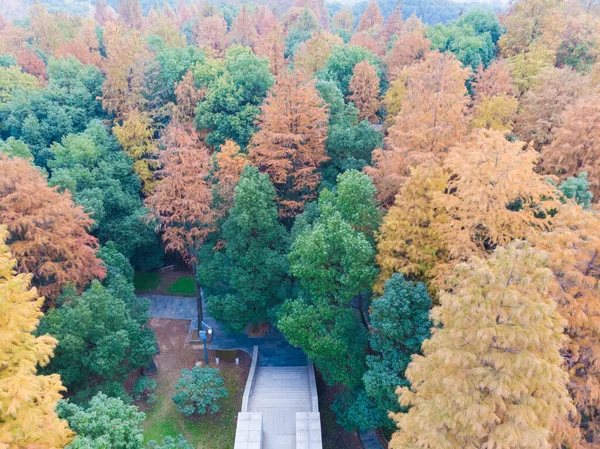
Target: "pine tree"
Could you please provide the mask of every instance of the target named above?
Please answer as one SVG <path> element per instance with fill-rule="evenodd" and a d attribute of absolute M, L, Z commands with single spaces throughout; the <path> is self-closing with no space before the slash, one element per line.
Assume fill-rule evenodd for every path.
<path fill-rule="evenodd" d="M 357 32 L 359 32 L 383 25 L 384 18 L 380 10 L 376 0 L 371 0 L 368 5 L 360 19 L 360 20 L 357 26 Z"/>
<path fill-rule="evenodd" d="M 0 221 L 11 234 L 7 242 L 13 255 L 17 259 L 19 273 L 32 273 L 34 284 L 47 299 L 54 299 L 60 294 L 63 287 L 70 283 L 81 289 L 96 277 L 103 278 L 105 274 L 104 268 L 96 255 L 98 240 L 87 233 L 94 223 L 81 206 L 76 206 L 72 200 L 69 192 L 58 193 L 57 188 L 50 188 L 42 174 L 25 160 L 20 158 L 10 158 L 0 153 Z"/>
<path fill-rule="evenodd" d="M 260 170 L 269 174 L 278 195 L 279 215 L 286 218 L 293 217 L 302 212 L 305 202 L 313 198 L 320 181 L 319 166 L 328 159 L 325 152 L 325 144 L 328 123 L 327 110 L 318 94 L 313 82 L 304 80 L 300 74 L 285 73 L 277 81 L 272 93 L 268 95 L 262 107 L 262 115 L 258 121 L 259 131 L 252 137 L 249 153 L 251 158 Z"/>
<path fill-rule="evenodd" d="M 38 296 L 36 290 L 29 288 L 32 275 L 28 274 L 15 274 L 16 261 L 12 257 L 6 242 L 9 237 L 5 227 L 0 227 L 0 367 L 0 445 L 9 448 L 42 447 L 52 449 L 60 449 L 69 443 L 73 436 L 66 422 L 57 417 L 55 410 L 64 388 L 58 375 L 36 376 L 37 365 L 46 366 L 58 341 L 48 335 L 35 337 L 32 333 L 36 328 L 42 313 L 44 298 Z"/>
<path fill-rule="evenodd" d="M 379 104 L 380 82 L 374 67 L 370 65 L 368 61 L 360 61 L 354 68 L 353 75 L 350 81 L 349 89 L 352 94 L 347 98 L 359 109 L 359 120 L 365 119 L 373 122 L 377 120 L 377 114 L 379 110 Z"/>
<path fill-rule="evenodd" d="M 542 158 L 541 167 L 545 173 L 556 174 L 561 180 L 577 175 L 581 172 L 587 172 L 591 191 L 594 196 L 593 200 L 598 201 L 600 197 L 600 167 L 598 162 L 600 155 L 600 106 L 599 102 L 600 96 L 595 95 L 581 100 L 569 107 L 562 117 L 562 126 L 556 129 L 553 135 L 554 139 L 552 143 L 542 149 Z"/>
<path fill-rule="evenodd" d="M 498 248 L 489 260 L 474 258 L 468 263 L 455 267 L 451 280 L 452 292 L 442 292 L 439 307 L 434 308 L 431 315 L 436 325 L 431 338 L 423 343 L 423 356 L 415 356 L 406 373 L 412 389 L 400 388 L 400 403 L 411 407 L 407 413 L 393 416 L 400 428 L 393 437 L 389 448 L 454 448 L 458 449 L 488 447 L 546 449 L 559 447 L 565 436 L 558 432 L 557 423 L 565 420 L 575 412 L 566 388 L 568 377 L 561 365 L 560 349 L 564 341 L 562 333 L 564 323 L 547 291 L 552 277 L 544 257 L 523 242 L 517 242 L 506 249 Z"/>

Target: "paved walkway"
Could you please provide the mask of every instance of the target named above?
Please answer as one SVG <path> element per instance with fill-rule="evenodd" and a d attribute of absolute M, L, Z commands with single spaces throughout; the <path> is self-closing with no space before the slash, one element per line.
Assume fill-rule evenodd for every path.
<path fill-rule="evenodd" d="M 204 305 L 204 322 L 213 329 L 213 339 L 209 349 L 241 349 L 252 355 L 253 346 L 258 345 L 260 350 L 259 366 L 307 366 L 307 359 L 302 350 L 291 346 L 280 331 L 274 329 L 266 333 L 264 337 L 250 337 L 244 334 L 231 332 L 207 313 L 206 305 Z M 191 320 L 190 329 L 197 329 L 197 306 L 195 297 L 187 297 L 156 295 L 142 295 L 151 300 L 150 317 L 157 318 Z"/>
<path fill-rule="evenodd" d="M 379 441 L 376 434 L 374 430 L 364 432 L 360 432 L 360 438 L 364 449 L 383 449 L 383 447 Z"/>

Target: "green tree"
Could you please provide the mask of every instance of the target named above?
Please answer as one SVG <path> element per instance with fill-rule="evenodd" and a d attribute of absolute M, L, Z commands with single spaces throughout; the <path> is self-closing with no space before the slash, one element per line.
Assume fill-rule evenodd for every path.
<path fill-rule="evenodd" d="M 384 412 L 391 411 L 396 412 L 400 411 L 395 391 L 398 386 L 410 386 L 405 377 L 405 371 L 411 360 L 412 355 L 420 353 L 422 342 L 429 337 L 432 324 L 429 319 L 429 313 L 432 303 L 424 284 L 406 281 L 402 274 L 395 273 L 385 284 L 383 296 L 372 301 L 370 315 L 371 333 L 369 339 L 371 348 L 376 354 L 367 356 L 367 370 L 363 378 L 366 393 L 373 401 L 379 410 Z M 391 425 L 387 417 L 380 425 Z"/>
<path fill-rule="evenodd" d="M 274 80 L 271 74 L 269 61 L 265 58 L 259 58 L 248 47 L 234 46 L 227 50 L 224 61 L 209 60 L 206 65 L 196 64 L 192 70 L 197 84 L 207 89 L 205 95 L 200 101 L 196 109 L 196 128 L 207 130 L 206 142 L 215 147 L 221 145 L 228 139 L 233 140 L 244 149 L 256 128 L 254 123 L 260 111 L 260 106 Z"/>
<path fill-rule="evenodd" d="M 366 60 L 375 68 L 379 79 L 383 79 L 383 68 L 382 63 L 379 58 L 370 51 L 362 47 L 345 45 L 343 46 L 334 47 L 328 60 L 325 66 L 321 71 L 316 74 L 318 79 L 334 81 L 342 93 L 344 98 L 349 95 L 349 85 L 353 74 L 354 68 L 359 62 Z"/>
<path fill-rule="evenodd" d="M 316 87 L 324 101 L 329 105 L 329 117 L 328 138 L 326 142 L 326 150 L 330 160 L 323 164 L 322 168 L 324 181 L 332 187 L 338 174 L 350 169 L 360 170 L 364 167 L 371 164 L 371 155 L 373 150 L 383 145 L 383 135 L 376 127 L 365 120 L 359 121 L 359 112 L 352 103 L 345 104 L 342 93 L 334 81 L 317 80 Z"/>
<path fill-rule="evenodd" d="M 268 320 L 270 310 L 281 302 L 288 294 L 287 265 L 288 235 L 284 227 L 278 221 L 278 213 L 274 187 L 266 174 L 260 174 L 257 168 L 246 165 L 235 190 L 234 205 L 222 228 L 222 237 L 225 242 L 224 254 L 226 258 L 226 262 L 217 275 L 219 282 L 227 283 L 230 291 L 225 295 L 214 295 L 207 298 L 208 307 L 214 317 L 226 323 L 235 330 L 243 330 L 246 325 Z"/>
<path fill-rule="evenodd" d="M 50 60 L 48 67 L 48 85 L 42 90 L 27 91 L 23 90 L 15 90 L 11 100 L 0 109 L 0 134 L 3 138 L 14 137 L 29 145 L 37 165 L 44 166 L 51 155 L 47 148 L 54 142 L 58 142 L 65 135 L 83 131 L 91 119 L 104 117 L 99 99 L 103 78 L 99 69 L 94 66 L 83 64 L 73 57 L 64 59 Z"/>
<path fill-rule="evenodd" d="M 590 208 L 593 196 L 589 189 L 590 185 L 589 181 L 587 180 L 588 174 L 584 172 L 575 177 L 570 177 L 563 181 L 558 188 L 566 197 L 570 199 L 574 198 L 578 204 L 580 204 L 585 210 Z"/>
<path fill-rule="evenodd" d="M 64 383 L 77 401 L 88 398 L 98 391 L 114 396 L 124 395 L 124 388 L 119 384 L 131 370 L 147 365 L 156 350 L 156 344 L 153 330 L 147 326 L 149 301 L 137 298 L 134 294 L 130 268 L 125 260 L 120 258 L 111 247 L 102 253 L 107 257 L 105 264 L 109 265 L 106 286 L 97 281 L 93 281 L 89 288 L 79 296 L 73 289 L 66 291 L 57 301 L 63 305 L 49 311 L 41 321 L 38 331 L 40 334 L 49 333 L 59 340 L 55 355 L 47 369 L 50 372 L 59 373 Z M 118 266 L 109 266 L 113 262 Z"/>
<path fill-rule="evenodd" d="M 59 143 L 55 143 L 50 147 L 53 157 L 48 163 L 51 175 L 49 181 L 50 186 L 59 185 L 61 190 L 69 190 L 78 204 L 82 205 L 95 221 L 93 232 L 103 244 L 109 241 L 115 242 L 119 250 L 139 268 L 147 269 L 159 266 L 162 260 L 158 238 L 144 219 L 148 212 L 139 196 L 141 187 L 138 175 L 133 172 L 133 164 L 104 126 L 99 121 L 92 121 L 83 133 L 66 135 Z"/>
<path fill-rule="evenodd" d="M 77 434 L 74 441 L 66 448 L 70 449 L 143 449 L 143 430 L 142 426 L 145 416 L 143 412 L 138 412 L 136 407 L 125 403 L 121 399 L 108 397 L 104 393 L 99 393 L 90 400 L 88 408 L 62 400 L 59 404 L 57 410 L 60 416 L 68 421 L 69 425 Z"/>
<path fill-rule="evenodd" d="M 320 216 L 313 226 L 309 226 L 294 240 L 289 257 L 290 271 L 298 280 L 301 293 L 298 298 L 285 302 L 278 315 L 278 326 L 292 344 L 299 346 L 317 366 L 329 384 L 341 383 L 350 388 L 359 387 L 365 367 L 364 362 L 367 340 L 367 326 L 364 300 L 370 291 L 376 275 L 373 247 L 362 233 L 355 230 L 343 218 L 341 213 L 332 207 L 322 207 Z M 324 205 L 327 201 L 319 202 Z"/>
<path fill-rule="evenodd" d="M 194 449 L 194 446 L 187 442 L 183 436 L 184 435 L 179 434 L 176 438 L 169 436 L 163 437 L 161 444 L 153 440 L 147 443 L 147 449 Z"/>
<path fill-rule="evenodd" d="M 12 157 L 18 157 L 29 160 L 33 160 L 33 155 L 30 150 L 28 145 L 21 141 L 11 137 L 4 141 L 0 140 L 0 152 L 6 153 Z"/>
<path fill-rule="evenodd" d="M 220 404 L 222 399 L 228 397 L 228 392 L 224 385 L 224 381 L 218 368 L 204 367 L 196 367 L 190 370 L 186 369 L 182 369 L 182 376 L 174 387 L 176 392 L 172 399 L 175 403 L 178 411 L 186 416 L 201 415 L 208 413 L 214 414 L 220 410 Z"/>
<path fill-rule="evenodd" d="M 319 26 L 313 13 L 309 8 L 305 8 L 292 25 L 288 28 L 288 33 L 285 40 L 286 44 L 286 48 L 285 57 L 292 57 L 296 52 L 301 43 L 310 39 L 313 33 L 319 29 Z"/>

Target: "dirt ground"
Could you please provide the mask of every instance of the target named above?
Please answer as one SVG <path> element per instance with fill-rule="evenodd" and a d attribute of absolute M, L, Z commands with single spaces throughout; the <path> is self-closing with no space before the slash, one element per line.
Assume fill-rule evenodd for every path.
<path fill-rule="evenodd" d="M 153 440 L 159 441 L 166 435 L 175 436 L 180 433 L 198 449 L 228 449 L 232 446 L 237 418 L 237 414 L 240 410 L 243 392 L 251 361 L 250 356 L 243 352 L 239 351 L 240 365 L 222 362 L 215 366 L 214 351 L 209 351 L 209 365 L 220 369 L 230 396 L 218 414 L 196 418 L 186 418 L 177 412 L 171 398 L 174 393 L 174 387 L 181 375 L 182 368 L 193 368 L 198 361 L 204 361 L 202 347 L 184 346 L 189 330 L 189 321 L 152 318 L 148 324 L 155 330 L 160 352 L 155 357 L 158 367 L 158 373 L 151 377 L 157 384 L 156 392 L 157 400 L 154 405 L 137 404 L 139 408 L 148 415 L 144 424 L 146 441 Z M 141 369 L 129 376 L 126 385 L 129 389 L 141 374 Z"/>

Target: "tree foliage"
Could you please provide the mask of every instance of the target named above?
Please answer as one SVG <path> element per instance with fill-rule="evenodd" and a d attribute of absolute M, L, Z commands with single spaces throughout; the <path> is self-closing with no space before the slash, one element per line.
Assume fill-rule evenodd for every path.
<path fill-rule="evenodd" d="M 560 349 L 564 340 L 562 332 L 563 321 L 547 291 L 551 276 L 544 257 L 523 243 L 517 242 L 506 249 L 498 248 L 489 260 L 474 258 L 468 263 L 456 266 L 451 279 L 453 291 L 441 293 L 441 305 L 433 309 L 432 318 L 439 327 L 434 328 L 432 337 L 423 343 L 423 356 L 415 356 L 406 373 L 412 387 L 400 389 L 400 403 L 411 407 L 407 414 L 396 414 L 394 418 L 401 429 L 394 434 L 390 447 L 396 448 L 438 447 L 453 448 L 475 447 L 546 448 L 558 447 L 564 438 L 557 423 L 566 420 L 574 410 L 566 388 L 568 378 L 561 365 Z"/>
<path fill-rule="evenodd" d="M 0 220 L 11 234 L 7 242 L 18 263 L 19 273 L 32 273 L 34 286 L 49 299 L 57 298 L 64 286 L 70 283 L 81 289 L 96 277 L 104 277 L 105 271 L 96 255 L 98 240 L 87 233 L 94 223 L 81 206 L 75 205 L 69 192 L 58 193 L 57 188 L 50 188 L 42 174 L 25 160 L 18 158 L 9 158 L 5 155 L 0 155 Z"/>
<path fill-rule="evenodd" d="M 8 235 L 5 227 L 1 227 L 0 235 L 0 363 L 3 367 L 0 376 L 0 444 L 10 447 L 26 447 L 30 445 L 37 445 L 50 448 L 62 448 L 73 438 L 65 421 L 59 419 L 54 410 L 64 390 L 59 376 L 55 374 L 44 376 L 36 374 L 38 364 L 44 366 L 49 362 L 58 341 L 48 335 L 37 336 L 32 335 L 42 315 L 43 298 L 38 296 L 35 289 L 30 289 L 31 274 L 15 274 L 16 263 L 6 243 Z"/>
<path fill-rule="evenodd" d="M 348 98 L 359 109 L 359 120 L 365 119 L 371 121 L 376 121 L 379 108 L 379 97 L 380 91 L 379 80 L 375 69 L 370 65 L 368 61 L 362 61 L 354 67 L 353 75 L 349 84 L 349 90 L 352 94 Z"/>
<path fill-rule="evenodd" d="M 175 386 L 175 394 L 172 398 L 176 405 L 178 411 L 186 416 L 201 415 L 208 413 L 214 414 L 220 410 L 220 406 L 221 398 L 228 398 L 228 392 L 224 385 L 224 381 L 218 368 L 204 367 L 195 367 L 190 370 L 186 369 L 182 369 L 182 376 Z"/>

